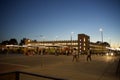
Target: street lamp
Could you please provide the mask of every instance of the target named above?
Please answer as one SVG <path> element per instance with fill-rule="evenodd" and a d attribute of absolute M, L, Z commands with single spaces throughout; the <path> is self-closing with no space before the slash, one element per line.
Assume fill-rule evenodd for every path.
<path fill-rule="evenodd" d="M 56 38 L 56 42 L 58 38 L 58 37 L 57 35 Z"/>
<path fill-rule="evenodd" d="M 103 51 L 103 29 L 101 27 L 99 30 L 101 34 L 101 38 L 102 44 L 102 53 Z"/>
<path fill-rule="evenodd" d="M 44 43 L 45 36 L 41 35 L 40 34 L 40 38 L 44 40 L 42 40 L 43 46 L 45 46 L 45 41 Z M 41 49 L 41 55 L 43 55 L 43 49 Z"/>
<path fill-rule="evenodd" d="M 72 37 L 74 33 L 75 32 L 71 32 L 71 52 L 72 50 Z"/>
<path fill-rule="evenodd" d="M 103 29 L 101 27 L 99 30 L 101 33 L 101 38 L 103 44 Z"/>

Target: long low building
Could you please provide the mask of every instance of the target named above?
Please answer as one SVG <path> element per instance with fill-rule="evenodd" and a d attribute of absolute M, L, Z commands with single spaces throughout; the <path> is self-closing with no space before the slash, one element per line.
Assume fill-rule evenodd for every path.
<path fill-rule="evenodd" d="M 85 54 L 89 48 L 91 49 L 92 53 L 96 53 L 94 54 L 99 53 L 105 53 L 109 50 L 105 47 L 108 47 L 108 45 L 104 45 L 97 43 L 90 42 L 90 37 L 88 35 L 84 34 L 78 34 L 78 40 L 71 40 L 73 39 L 69 40 L 61 40 L 47 41 L 33 41 L 28 39 L 25 43 L 26 43 L 26 45 L 33 47 L 34 46 L 35 48 L 35 46 L 39 48 L 39 47 L 44 46 L 47 48 L 54 48 L 52 47 L 57 48 L 59 47 L 60 49 L 60 47 L 70 49 L 68 50 L 73 50 L 71 49 L 76 48 L 78 51 L 78 53 Z"/>
<path fill-rule="evenodd" d="M 14 51 L 15 51 L 15 50 L 20 52 L 26 54 L 26 53 L 31 51 L 39 54 L 44 51 L 44 52 L 48 53 L 52 53 L 52 54 L 56 53 L 56 51 L 63 54 L 63 53 L 67 53 L 69 52 L 70 54 L 75 47 L 77 49 L 79 54 L 86 54 L 89 48 L 90 50 L 91 48 L 92 53 L 95 54 L 99 54 L 108 52 L 109 49 L 105 47 L 109 47 L 109 45 L 104 45 L 100 43 L 96 43 L 90 42 L 90 37 L 88 35 L 84 34 L 78 34 L 78 40 L 71 40 L 73 39 L 69 40 L 62 40 L 46 41 L 34 41 L 29 39 L 25 39 L 25 44 L 20 46 L 21 45 L 7 45 L 3 48 L 5 49 L 1 48 L 3 49 L 1 50 L 7 49 L 7 52 Z"/>

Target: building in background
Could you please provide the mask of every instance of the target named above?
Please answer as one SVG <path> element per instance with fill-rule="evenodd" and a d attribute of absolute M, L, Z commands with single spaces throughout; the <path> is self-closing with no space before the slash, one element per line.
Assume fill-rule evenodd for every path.
<path fill-rule="evenodd" d="M 17 50 L 15 51 L 20 51 L 24 53 L 25 55 L 28 51 L 32 51 L 33 53 L 33 50 L 36 54 L 40 54 L 41 51 L 46 53 L 53 54 L 57 51 L 61 54 L 67 54 L 69 51 L 69 54 L 73 53 L 71 51 L 75 48 L 77 49 L 79 54 L 86 54 L 87 50 L 90 48 L 93 54 L 99 54 L 108 52 L 108 48 L 105 47 L 109 47 L 108 45 L 104 45 L 100 43 L 95 42 L 97 43 L 90 42 L 90 36 L 89 36 L 85 34 L 78 34 L 78 40 L 71 40 L 73 41 L 69 40 L 60 40 L 46 41 L 42 40 L 44 41 L 38 41 L 27 39 L 25 39 L 23 40 L 24 44 L 22 45 L 17 45 L 19 46 L 13 45 L 6 45 L 6 49 L 4 46 L 4 49 L 3 48 L 0 50 L 8 49 L 6 50 L 9 51 L 10 51 L 10 49 L 14 48 Z"/>
<path fill-rule="evenodd" d="M 71 52 L 73 48 L 76 48 L 77 49 L 79 54 L 87 54 L 85 53 L 89 50 L 87 49 L 91 49 L 91 50 L 93 54 L 98 54 L 105 53 L 109 50 L 107 49 L 106 48 L 107 45 L 103 45 L 99 43 L 96 43 L 90 42 L 90 36 L 89 36 L 85 34 L 78 34 L 78 40 L 71 40 L 73 41 L 69 40 L 61 40 L 47 41 L 39 41 L 35 42 L 37 41 L 28 40 L 28 42 L 26 42 L 29 47 L 32 46 L 30 47 L 34 46 L 32 47 L 38 47 L 38 49 L 42 47 L 43 46 L 46 48 L 52 48 L 56 49 L 54 48 L 64 49 L 64 51 L 69 50 Z"/>
<path fill-rule="evenodd" d="M 88 49 L 90 48 L 90 37 L 88 35 L 84 34 L 78 34 L 78 53 L 83 53 L 83 54 L 87 53 Z"/>

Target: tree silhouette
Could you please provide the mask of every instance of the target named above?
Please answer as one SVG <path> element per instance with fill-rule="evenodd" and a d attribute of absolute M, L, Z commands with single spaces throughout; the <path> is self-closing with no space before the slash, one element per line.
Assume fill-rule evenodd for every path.
<path fill-rule="evenodd" d="M 9 41 L 7 39 L 6 41 L 2 41 L 2 43 L 0 44 L 4 45 L 8 45 L 9 43 Z"/>
<path fill-rule="evenodd" d="M 14 38 L 9 40 L 9 44 L 16 45 L 18 45 L 18 43 L 16 39 Z"/>
<path fill-rule="evenodd" d="M 20 45 L 24 45 L 26 40 L 27 40 L 27 38 L 24 38 L 20 41 Z"/>
<path fill-rule="evenodd" d="M 110 47 L 110 44 L 107 42 L 103 42 L 103 43 L 100 41 L 95 42 L 98 44 L 99 44 L 109 47 Z"/>
<path fill-rule="evenodd" d="M 18 45 L 18 43 L 16 39 L 14 38 L 10 39 L 8 42 L 8 40 L 2 41 L 2 43 L 0 44 L 5 45 Z"/>

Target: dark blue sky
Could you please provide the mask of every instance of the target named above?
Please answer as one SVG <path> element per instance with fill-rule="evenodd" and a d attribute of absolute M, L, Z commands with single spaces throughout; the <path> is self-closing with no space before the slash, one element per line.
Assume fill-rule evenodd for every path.
<path fill-rule="evenodd" d="M 70 38 L 71 32 L 74 32 L 73 39 L 77 39 L 77 34 L 80 33 L 84 33 L 90 36 L 92 42 L 97 42 L 95 41 L 101 40 L 101 37 L 99 29 L 101 28 L 103 29 L 104 41 L 111 42 L 112 46 L 116 46 L 120 45 L 120 36 L 119 38 L 120 30 L 120 1 L 118 0 L 0 0 L 0 42 L 4 40 L 8 40 L 11 38 L 15 38 L 19 41 L 20 40 L 24 37 L 29 38 L 34 40 L 35 39 L 39 41 L 39 40 L 43 40 L 41 36 L 41 35 L 44 36 L 44 40 L 56 40 L 56 35 L 58 40 L 69 40 Z"/>

